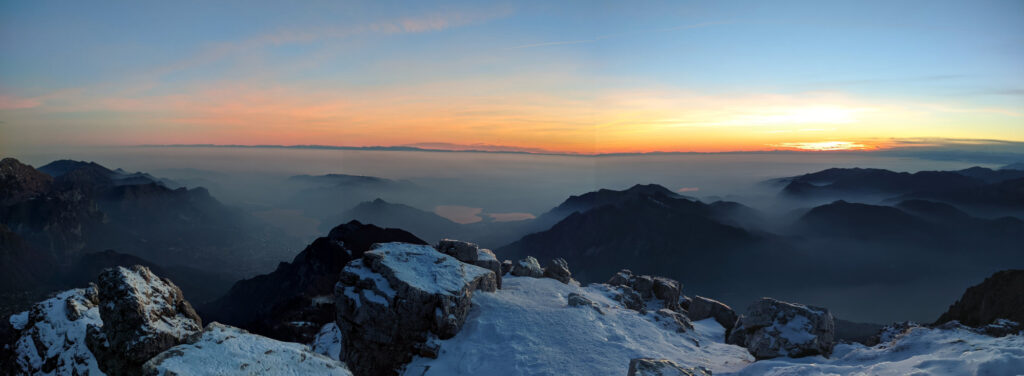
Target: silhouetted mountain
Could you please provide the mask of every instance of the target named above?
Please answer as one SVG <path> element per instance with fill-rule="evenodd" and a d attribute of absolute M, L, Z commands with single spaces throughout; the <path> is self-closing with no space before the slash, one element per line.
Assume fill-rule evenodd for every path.
<path fill-rule="evenodd" d="M 897 172 L 881 169 L 848 168 L 850 169 L 832 168 L 826 170 L 789 178 L 777 179 L 777 182 L 787 184 L 781 193 L 797 197 L 833 197 L 837 198 L 863 196 L 888 196 L 918 192 L 946 192 L 984 185 L 986 180 L 966 175 L 956 171 L 923 171 L 915 173 Z"/>
<path fill-rule="evenodd" d="M 956 172 L 962 175 L 979 179 L 990 184 L 1010 180 L 1024 178 L 1024 170 L 1012 169 L 1001 169 L 995 170 L 979 167 L 973 167 L 957 171 Z"/>
<path fill-rule="evenodd" d="M 798 232 L 818 236 L 831 236 L 861 238 L 877 238 L 881 237 L 899 239 L 926 234 L 930 227 L 923 220 L 894 207 L 851 203 L 841 200 L 825 205 L 815 207 L 802 216 L 795 225 Z"/>
<path fill-rule="evenodd" d="M 287 205 L 301 210 L 311 217 L 327 221 L 334 219 L 341 212 L 347 210 L 360 203 L 382 197 L 397 196 L 416 192 L 419 188 L 409 181 L 387 179 L 378 177 L 341 174 L 312 175 L 299 175 L 290 177 L 287 181 L 301 189 L 287 200 Z"/>
<path fill-rule="evenodd" d="M 324 323 L 332 322 L 335 318 L 333 291 L 341 269 L 351 260 L 361 258 L 373 243 L 402 242 L 417 244 L 428 243 L 403 230 L 388 228 L 353 221 L 336 227 L 325 237 L 318 238 L 295 257 L 291 263 L 282 263 L 272 273 L 237 282 L 226 295 L 199 309 L 206 320 L 214 320 L 233 325 L 281 340 L 308 343 Z"/>
<path fill-rule="evenodd" d="M 1024 209 L 1024 178 L 1018 178 L 984 185 L 974 186 L 956 190 L 944 191 L 924 191 L 914 192 L 901 197 L 905 198 L 919 198 L 944 201 L 965 205 L 988 208 L 1018 210 Z"/>
<path fill-rule="evenodd" d="M 94 162 L 58 161 L 47 165 L 44 169 L 55 176 L 49 184 L 49 176 L 9 158 L 2 162 L 0 179 L 5 179 L 4 205 L 0 205 L 0 222 L 34 248 L 46 253 L 63 267 L 76 262 L 81 255 L 109 249 L 143 258 L 168 270 L 175 268 L 191 268 L 219 273 L 226 279 L 235 279 L 268 269 L 284 257 L 289 239 L 280 235 L 238 210 L 222 205 L 203 188 L 169 189 L 145 173 L 127 174 L 120 170 L 111 170 Z"/>
<path fill-rule="evenodd" d="M 718 288 L 727 289 L 731 282 L 726 277 L 757 263 L 765 262 L 773 257 L 773 247 L 766 246 L 778 240 L 755 235 L 740 228 L 724 224 L 716 220 L 715 208 L 709 205 L 665 194 L 663 190 L 640 185 L 644 190 L 619 191 L 621 200 L 593 200 L 588 203 L 602 202 L 606 204 L 581 212 L 575 212 L 548 230 L 529 235 L 497 251 L 500 258 L 516 259 L 529 255 L 539 258 L 543 263 L 552 258 L 563 257 L 573 266 L 574 277 L 584 282 L 601 281 L 624 267 L 638 272 L 670 276 L 707 287 L 722 282 Z M 599 198 L 616 197 L 615 191 L 601 190 Z M 750 261 L 741 263 L 732 260 Z"/>
<path fill-rule="evenodd" d="M 980 284 L 968 288 L 961 298 L 949 307 L 948 311 L 942 314 L 935 324 L 940 324 L 955 320 L 969 326 L 979 326 L 991 324 L 998 319 L 1010 320 L 1020 324 L 1024 323 L 1024 270 L 1002 270 L 987 278 Z"/>

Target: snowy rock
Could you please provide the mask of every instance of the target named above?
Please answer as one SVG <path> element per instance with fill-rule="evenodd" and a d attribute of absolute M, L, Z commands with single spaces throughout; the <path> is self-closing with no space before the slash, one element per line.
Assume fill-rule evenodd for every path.
<path fill-rule="evenodd" d="M 568 305 L 571 307 L 583 306 L 587 307 L 591 307 L 599 313 L 604 314 L 599 305 L 591 300 L 580 294 L 576 293 L 570 293 L 568 297 Z"/>
<path fill-rule="evenodd" d="M 142 364 L 155 355 L 169 348 L 185 342 L 192 336 L 202 331 L 202 321 L 188 302 L 184 300 L 181 290 L 169 280 L 157 277 L 146 267 L 137 265 L 130 268 L 118 267 L 105 270 L 98 279 L 99 314 L 103 321 L 103 325 L 91 325 L 88 329 L 87 342 L 89 348 L 96 357 L 102 370 L 109 375 L 137 374 Z"/>
<path fill-rule="evenodd" d="M 640 295 L 634 291 L 631 287 L 624 285 L 594 284 L 592 287 L 604 292 L 606 296 L 619 303 L 622 307 L 640 312 L 641 313 L 645 313 L 646 309 L 646 305 Z"/>
<path fill-rule="evenodd" d="M 556 258 L 551 260 L 546 269 L 544 269 L 543 276 L 547 278 L 555 279 L 563 283 L 567 284 L 572 280 L 570 271 L 569 270 L 567 262 L 561 258 Z"/>
<path fill-rule="evenodd" d="M 627 376 L 711 376 L 711 372 L 702 367 L 696 368 L 685 368 L 672 361 L 664 359 L 638 358 L 630 360 L 629 369 Z"/>
<path fill-rule="evenodd" d="M 656 318 L 660 321 L 666 323 L 669 329 L 679 332 L 684 332 L 695 329 L 691 320 L 687 316 L 674 310 L 663 308 L 656 311 Z"/>
<path fill-rule="evenodd" d="M 726 342 L 746 347 L 757 359 L 765 359 L 783 356 L 798 357 L 813 355 L 829 355 L 835 343 L 835 324 L 833 316 L 827 309 L 780 301 L 769 298 L 763 298 L 748 307 L 746 314 L 740 317 L 736 326 L 730 334 Z"/>
<path fill-rule="evenodd" d="M 510 260 L 503 260 L 501 264 L 501 275 L 505 275 L 509 273 L 512 270 L 513 266 L 513 262 Z"/>
<path fill-rule="evenodd" d="M 533 256 L 527 256 L 527 257 L 515 263 L 510 273 L 515 276 L 523 276 L 537 278 L 543 277 L 543 271 L 538 261 Z"/>
<path fill-rule="evenodd" d="M 86 345 L 87 328 L 91 325 L 102 325 L 95 286 L 84 289 L 73 289 L 58 294 L 54 297 L 35 304 L 30 310 L 13 316 L 9 319 L 17 333 L 12 347 L 14 359 L 12 365 L 14 369 L 3 370 L 14 374 L 31 375 L 103 375 L 95 358 Z"/>
<path fill-rule="evenodd" d="M 414 354 L 426 352 L 431 336 L 445 339 L 454 336 L 465 322 L 472 304 L 471 299 L 475 290 L 492 292 L 496 290 L 495 274 L 490 270 L 464 263 L 429 246 L 400 243 L 387 243 L 376 245 L 360 259 L 351 261 L 342 271 L 340 281 L 334 288 L 338 314 L 337 322 L 342 338 L 342 358 L 357 375 L 393 375 L 400 366 L 411 360 Z"/>
<path fill-rule="evenodd" d="M 870 346 L 873 346 L 881 344 L 888 344 L 907 333 L 914 328 L 920 327 L 920 325 L 913 322 L 908 321 L 904 322 L 901 322 L 888 325 L 884 327 L 876 334 L 869 338 L 864 343 Z"/>
<path fill-rule="evenodd" d="M 607 284 L 613 286 L 625 286 L 636 292 L 644 300 L 648 300 L 656 298 L 661 300 L 664 308 L 668 308 L 674 310 L 680 310 L 679 301 L 682 290 L 682 284 L 675 280 L 664 277 L 644 275 L 634 275 L 629 269 L 623 269 L 616 273 L 608 280 Z"/>
<path fill-rule="evenodd" d="M 680 299 L 679 304 L 680 308 L 684 310 L 684 311 L 688 311 L 690 310 L 693 299 L 687 296 L 683 295 Z"/>
<path fill-rule="evenodd" d="M 608 281 L 607 284 L 613 286 L 631 286 L 631 282 L 633 278 L 633 275 L 631 271 L 627 269 L 624 269 L 614 274 Z"/>
<path fill-rule="evenodd" d="M 463 241 L 448 239 L 441 239 L 436 248 L 438 251 L 456 258 L 460 261 L 471 264 L 475 264 L 478 259 L 479 246 L 477 244 Z"/>
<path fill-rule="evenodd" d="M 700 296 L 696 296 L 691 299 L 687 306 L 688 315 L 691 320 L 702 320 L 708 318 L 713 318 L 729 332 L 734 326 L 738 317 L 734 310 L 727 305 L 718 301 Z"/>
<path fill-rule="evenodd" d="M 336 360 L 340 360 L 341 349 L 342 347 L 341 333 L 336 323 L 332 322 L 323 326 L 315 337 L 310 346 L 314 352 L 327 356 L 332 359 Z"/>
<path fill-rule="evenodd" d="M 976 328 L 976 331 L 983 334 L 995 337 L 1000 337 L 1013 334 L 1020 334 L 1024 328 L 1022 324 L 1014 321 L 1003 319 L 997 319 L 995 322 L 981 327 Z"/>
<path fill-rule="evenodd" d="M 161 353 L 148 361 L 142 366 L 142 374 L 155 376 L 160 375 L 290 375 L 325 375 L 348 376 L 352 375 L 343 363 L 312 351 L 306 345 L 278 341 L 249 333 L 244 330 L 214 322 L 208 325 L 199 338 L 193 343 L 179 345 Z"/>
<path fill-rule="evenodd" d="M 665 308 L 676 310 L 679 308 L 679 298 L 681 294 L 682 286 L 678 281 L 663 277 L 653 277 L 653 281 L 652 292 L 655 298 L 662 300 Z"/>
<path fill-rule="evenodd" d="M 502 270 L 502 264 L 491 250 L 487 249 L 478 249 L 477 254 L 477 261 L 473 264 L 495 272 L 497 289 L 502 287 L 502 275 L 504 274 Z"/>

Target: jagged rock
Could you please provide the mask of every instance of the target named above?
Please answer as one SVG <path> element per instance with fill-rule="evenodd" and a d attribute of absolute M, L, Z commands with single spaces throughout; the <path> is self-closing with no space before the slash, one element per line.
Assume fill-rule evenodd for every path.
<path fill-rule="evenodd" d="M 471 264 L 475 264 L 478 259 L 478 253 L 479 247 L 477 244 L 463 241 L 448 239 L 442 239 L 437 246 L 437 250 L 443 253 L 454 257 L 460 261 Z"/>
<path fill-rule="evenodd" d="M 614 274 L 608 281 L 607 284 L 613 286 L 631 286 L 631 282 L 633 278 L 633 275 L 631 271 L 627 269 L 624 269 Z"/>
<path fill-rule="evenodd" d="M 496 275 L 489 270 L 462 262 L 429 246 L 400 243 L 375 244 L 361 259 L 350 262 L 342 271 L 340 281 L 335 287 L 338 326 L 342 334 L 342 358 L 356 375 L 396 375 L 398 367 L 412 360 L 413 355 L 422 353 L 432 335 L 444 340 L 453 336 L 462 328 L 471 307 L 471 298 L 475 290 L 496 291 Z"/>
<path fill-rule="evenodd" d="M 911 329 L 922 327 L 918 324 L 910 321 L 901 322 L 888 325 L 884 327 L 876 334 L 868 339 L 864 344 L 868 346 L 874 346 L 885 343 L 890 343 L 909 332 Z"/>
<path fill-rule="evenodd" d="M 654 297 L 663 301 L 665 308 L 676 310 L 679 306 L 679 298 L 681 294 L 682 285 L 678 281 L 663 277 L 653 277 L 653 281 L 652 292 Z"/>
<path fill-rule="evenodd" d="M 936 321 L 936 325 L 956 320 L 965 325 L 973 327 L 978 327 L 990 324 L 999 319 L 1005 319 L 1024 324 L 1024 270 L 1005 270 L 996 273 L 985 279 L 982 283 L 968 288 L 961 298 L 956 302 Z"/>
<path fill-rule="evenodd" d="M 666 323 L 667 323 L 669 328 L 678 332 L 684 332 L 694 329 L 692 322 L 687 316 L 674 310 L 663 308 L 656 311 L 657 317 L 655 318 Z"/>
<path fill-rule="evenodd" d="M 584 306 L 591 307 L 599 313 L 604 314 L 599 305 L 591 300 L 580 294 L 576 293 L 570 293 L 567 298 L 569 306 L 573 307 L 580 306 Z"/>
<path fill-rule="evenodd" d="M 99 303 L 95 286 L 89 288 L 68 290 L 58 294 L 54 297 L 35 304 L 30 310 L 10 317 L 16 340 L 12 343 L 13 361 L 10 369 L 2 370 L 13 374 L 30 375 L 48 374 L 53 375 L 73 375 L 102 374 L 96 359 L 86 345 L 87 328 L 91 325 L 102 325 L 98 307 Z"/>
<path fill-rule="evenodd" d="M 627 286 L 640 295 L 643 300 L 648 300 L 654 298 L 659 299 L 663 301 L 663 307 L 675 310 L 680 310 L 679 300 L 682 292 L 682 284 L 675 280 L 664 277 L 644 275 L 635 275 L 628 269 L 623 269 L 616 273 L 608 280 L 607 284 L 613 286 Z"/>
<path fill-rule="evenodd" d="M 683 367 L 670 360 L 664 359 L 642 358 L 636 358 L 630 360 L 629 368 L 627 376 L 710 376 L 713 374 L 704 367 Z"/>
<path fill-rule="evenodd" d="M 543 272 L 538 261 L 531 256 L 527 256 L 527 257 L 515 263 L 510 273 L 515 276 L 524 276 L 536 278 L 540 278 L 543 277 Z"/>
<path fill-rule="evenodd" d="M 477 261 L 473 264 L 495 272 L 497 289 L 500 289 L 502 285 L 502 264 L 491 250 L 487 249 L 478 249 L 477 254 Z"/>
<path fill-rule="evenodd" d="M 278 341 L 249 333 L 244 330 L 214 322 L 208 325 L 198 338 L 192 343 L 175 346 L 155 356 L 142 366 L 142 374 L 147 376 L 170 375 L 267 375 L 271 374 L 284 375 L 327 375 L 348 376 L 352 375 L 343 363 L 312 351 L 306 345 Z"/>
<path fill-rule="evenodd" d="M 512 270 L 513 266 L 513 262 L 510 260 L 503 260 L 501 264 L 501 275 L 503 275 L 507 274 Z"/>
<path fill-rule="evenodd" d="M 336 314 L 333 293 L 340 272 L 348 262 L 360 258 L 374 243 L 401 242 L 426 245 L 426 242 L 403 230 L 351 221 L 335 227 L 325 236 L 316 239 L 292 259 L 292 263 L 282 263 L 271 273 L 236 282 L 226 295 L 200 308 L 206 318 L 245 329 L 253 333 L 288 342 L 310 343 L 325 324 L 335 322 Z"/>
<path fill-rule="evenodd" d="M 825 308 L 813 307 L 800 304 L 784 302 L 769 298 L 764 298 L 749 306 L 746 313 L 738 319 L 737 323 L 727 339 L 727 343 L 743 346 L 758 360 L 783 356 L 798 357 L 821 354 L 827 356 L 831 353 L 835 340 L 835 323 L 832 314 Z"/>
<path fill-rule="evenodd" d="M 181 290 L 169 280 L 157 277 L 146 267 L 137 265 L 130 268 L 118 267 L 105 270 L 98 278 L 99 313 L 104 325 L 89 325 L 87 339 L 88 347 L 96 357 L 102 370 L 109 375 L 133 375 L 139 373 L 141 365 L 155 355 L 169 348 L 187 342 L 190 336 L 202 332 L 202 322 L 189 303 L 184 300 Z"/>
<path fill-rule="evenodd" d="M 681 309 L 685 311 L 689 311 L 690 310 L 693 299 L 687 296 L 683 295 L 680 299 L 679 304 Z"/>
<path fill-rule="evenodd" d="M 563 283 L 567 284 L 572 280 L 570 271 L 569 270 L 567 262 L 561 258 L 556 258 L 552 260 L 544 270 L 543 277 L 555 279 Z"/>
<path fill-rule="evenodd" d="M 735 325 L 738 317 L 734 310 L 727 305 L 718 301 L 700 296 L 694 296 L 688 306 L 687 310 L 689 318 L 693 320 L 702 320 L 708 318 L 712 318 L 726 329 L 727 336 Z"/>
<path fill-rule="evenodd" d="M 646 275 L 640 275 L 633 278 L 632 285 L 633 289 L 638 293 L 645 299 L 651 299 L 653 296 L 653 290 L 654 281 L 653 277 Z"/>
<path fill-rule="evenodd" d="M 976 332 L 994 337 L 1001 337 L 1022 332 L 1024 329 L 1024 324 L 1009 320 L 1003 319 L 997 319 L 995 322 L 975 329 Z"/>
<path fill-rule="evenodd" d="M 593 286 L 600 288 L 604 290 L 605 295 L 618 302 L 625 308 L 637 311 L 641 313 L 646 313 L 646 305 L 641 296 L 630 287 L 625 285 L 620 285 L 598 284 Z"/>

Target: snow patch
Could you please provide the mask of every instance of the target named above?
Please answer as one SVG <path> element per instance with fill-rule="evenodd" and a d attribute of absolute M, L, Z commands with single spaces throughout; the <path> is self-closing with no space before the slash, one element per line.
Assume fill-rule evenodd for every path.
<path fill-rule="evenodd" d="M 327 356 L 335 360 L 340 360 L 340 355 L 342 347 L 342 334 L 334 321 L 323 326 L 314 339 L 311 345 L 314 352 Z"/>
<path fill-rule="evenodd" d="M 390 243 L 379 244 L 372 250 L 366 253 L 381 256 L 380 262 L 394 272 L 396 278 L 414 287 L 430 294 L 438 294 L 453 295 L 475 279 L 492 272 L 490 270 L 461 262 L 454 258 L 439 252 L 429 245 L 420 245 L 394 242 Z M 450 270 L 454 272 L 438 272 L 438 270 Z M 346 270 L 354 264 L 350 263 Z"/>

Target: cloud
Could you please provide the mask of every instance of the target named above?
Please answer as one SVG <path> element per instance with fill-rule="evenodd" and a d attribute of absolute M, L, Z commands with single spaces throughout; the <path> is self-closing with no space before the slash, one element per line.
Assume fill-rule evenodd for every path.
<path fill-rule="evenodd" d="M 480 216 L 483 208 L 478 208 L 456 205 L 441 205 L 435 207 L 434 213 L 440 216 L 448 219 L 454 222 L 462 224 L 467 224 L 479 222 L 484 219 Z"/>
<path fill-rule="evenodd" d="M 22 98 L 6 95 L 0 95 L 0 110 L 24 109 L 37 107 L 43 104 L 42 102 L 36 98 Z"/>
<path fill-rule="evenodd" d="M 506 222 L 527 220 L 536 218 L 536 216 L 530 213 L 512 212 L 507 213 L 487 213 L 486 215 L 490 217 L 494 222 Z"/>
<path fill-rule="evenodd" d="M 677 189 L 677 192 L 680 193 L 692 192 L 696 192 L 700 190 L 698 187 L 684 187 Z"/>

